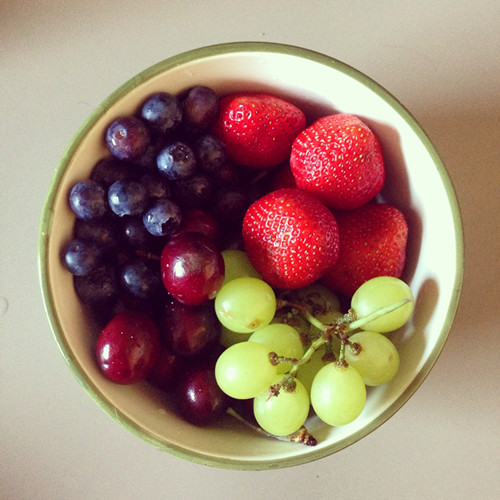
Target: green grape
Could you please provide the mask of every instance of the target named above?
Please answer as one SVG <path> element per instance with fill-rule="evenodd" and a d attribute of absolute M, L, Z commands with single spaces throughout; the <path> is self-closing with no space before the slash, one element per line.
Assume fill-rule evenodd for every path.
<path fill-rule="evenodd" d="M 303 384 L 299 381 L 295 379 L 296 387 L 291 393 L 281 388 L 277 396 L 268 397 L 268 391 L 264 391 L 254 398 L 254 414 L 257 421 L 264 430 L 271 434 L 279 436 L 283 436 L 291 434 L 298 430 L 304 423 L 308 415 L 310 407 L 310 403 L 309 396 Z M 280 375 L 273 380 L 272 384 L 280 383 L 281 377 Z"/>
<path fill-rule="evenodd" d="M 225 277 L 223 283 L 224 284 L 237 278 L 247 276 L 254 277 L 260 279 L 262 279 L 261 275 L 257 271 L 250 262 L 247 255 L 244 251 L 235 249 L 226 249 L 221 252 L 224 260 L 225 268 Z"/>
<path fill-rule="evenodd" d="M 313 316 L 325 315 L 330 312 L 341 310 L 340 303 L 338 297 L 334 292 L 324 285 L 318 282 L 312 284 L 292 292 L 291 300 L 294 300 L 298 303 L 307 307 Z"/>
<path fill-rule="evenodd" d="M 220 337 L 219 342 L 222 346 L 227 348 L 234 344 L 242 342 L 247 341 L 252 333 L 241 333 L 235 332 L 223 326 L 221 328 L 221 333 Z"/>
<path fill-rule="evenodd" d="M 354 311 L 358 319 L 366 316 L 384 307 L 405 299 L 410 299 L 410 302 L 393 311 L 386 314 L 361 326 L 362 329 L 384 333 L 398 329 L 406 323 L 413 312 L 414 304 L 414 300 L 413 295 L 408 285 L 403 281 L 397 278 L 388 276 L 381 276 L 369 280 L 360 286 L 353 295 L 351 302 L 351 307 Z"/>
<path fill-rule="evenodd" d="M 322 359 L 325 354 L 325 346 L 323 345 L 316 350 L 313 354 L 308 362 L 300 366 L 297 371 L 296 378 L 301 381 L 304 386 L 309 394 L 310 394 L 312 383 L 314 378 L 320 369 L 332 361 Z"/>
<path fill-rule="evenodd" d="M 265 346 L 261 344 L 253 342 L 242 342 L 233 345 L 226 349 L 219 357 L 216 363 L 215 370 L 215 375 L 217 383 L 223 392 L 236 399 L 249 399 L 266 390 L 272 383 L 277 373 L 276 367 L 272 365 L 269 359 L 269 349 Z"/>
<path fill-rule="evenodd" d="M 241 333 L 250 333 L 269 324 L 273 318 L 276 310 L 276 298 L 273 290 L 265 281 L 252 277 L 239 277 L 225 284 L 219 291 L 215 299 L 215 311 L 219 320 L 224 326 L 233 331 Z"/>
<path fill-rule="evenodd" d="M 310 398 L 312 406 L 319 418 L 329 425 L 335 426 L 348 424 L 357 418 L 363 410 L 366 400 L 366 388 L 362 378 L 358 371 L 353 366 L 341 366 L 336 363 L 330 363 L 319 370 L 312 383 Z"/>
<path fill-rule="evenodd" d="M 361 375 L 365 384 L 369 386 L 375 386 L 383 384 L 393 379 L 399 368 L 400 359 L 398 351 L 392 342 L 386 337 L 380 333 L 368 331 L 361 331 L 350 336 L 350 342 L 359 344 L 361 347 L 359 354 L 355 354 L 355 350 L 348 345 L 345 350 L 345 359 L 349 365 L 353 366 Z"/>
<path fill-rule="evenodd" d="M 272 323 L 256 331 L 249 337 L 249 341 L 253 342 L 257 342 L 267 346 L 269 350 L 274 352 L 280 356 L 298 359 L 302 358 L 304 351 L 303 345 L 300 337 L 297 331 L 291 326 L 286 324 Z M 286 373 L 293 367 L 292 363 L 278 363 L 277 370 L 278 373 Z"/>

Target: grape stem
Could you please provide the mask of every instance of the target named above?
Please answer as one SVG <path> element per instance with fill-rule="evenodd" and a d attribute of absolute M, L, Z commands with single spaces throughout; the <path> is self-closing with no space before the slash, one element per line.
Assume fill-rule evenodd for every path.
<path fill-rule="evenodd" d="M 361 318 L 356 318 L 352 309 L 335 323 L 331 325 L 326 325 L 313 316 L 306 307 L 284 300 L 280 301 L 280 307 L 287 306 L 297 309 L 310 324 L 322 331 L 322 334 L 315 340 L 311 344 L 301 359 L 296 362 L 287 374 L 288 377 L 295 377 L 299 367 L 307 363 L 311 358 L 315 351 L 328 341 L 335 335 L 341 340 L 341 348 L 338 362 L 341 364 L 345 363 L 344 356 L 345 345 L 349 343 L 348 337 L 346 333 L 353 331 L 386 314 L 392 312 L 410 302 L 411 298 L 407 298 L 384 307 L 380 308 L 368 315 Z"/>
<path fill-rule="evenodd" d="M 317 444 L 317 440 L 308 431 L 305 426 L 301 426 L 295 433 L 289 435 L 283 436 L 279 436 L 269 433 L 257 425 L 250 422 L 243 417 L 232 408 L 230 406 L 226 411 L 227 414 L 249 427 L 253 430 L 262 434 L 268 437 L 271 437 L 282 441 L 299 443 L 308 446 L 314 446 Z"/>

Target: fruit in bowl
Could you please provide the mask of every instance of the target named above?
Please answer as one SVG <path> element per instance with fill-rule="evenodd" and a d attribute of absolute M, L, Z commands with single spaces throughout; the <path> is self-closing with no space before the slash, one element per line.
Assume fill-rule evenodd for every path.
<path fill-rule="evenodd" d="M 258 469 L 296 465 L 332 454 L 366 435 L 395 413 L 425 378 L 445 342 L 457 304 L 462 270 L 462 244 L 459 212 L 451 183 L 432 145 L 407 111 L 388 93 L 359 72 L 328 57 L 300 48 L 272 44 L 244 43 L 208 47 L 176 56 L 152 67 L 117 90 L 89 117 L 63 156 L 47 198 L 40 236 L 40 263 L 43 293 L 55 336 L 72 370 L 92 397 L 119 422 L 159 448 L 202 463 L 233 468 Z M 278 361 L 297 377 L 296 390 L 268 400 L 290 408 L 293 393 L 304 401 L 308 390 L 316 412 L 304 423 L 317 444 L 307 447 L 261 435 L 229 415 L 209 426 L 194 425 L 196 411 L 204 424 L 228 406 L 239 406 L 216 391 L 224 385 L 206 377 L 219 354 L 209 339 L 192 339 L 185 324 L 220 325 L 216 302 L 237 279 L 224 284 L 227 252 L 241 237 L 255 276 L 244 276 L 243 302 L 257 280 L 277 292 L 279 309 L 282 289 L 296 294 L 320 278 L 328 287 L 343 281 L 335 275 L 332 262 L 351 277 L 353 257 L 343 253 L 341 222 L 369 203 L 398 208 L 397 216 L 373 216 L 373 233 L 365 255 L 397 246 L 388 269 L 376 273 L 400 275 L 416 297 L 413 316 L 389 338 L 397 351 L 386 350 L 400 369 L 390 383 L 371 387 L 365 403 L 361 387 L 380 380 L 368 370 L 350 368 L 362 401 L 349 424 L 333 417 L 327 403 L 332 394 L 323 384 L 302 382 L 300 373 L 314 353 L 297 354 Z M 146 379 L 125 384 L 108 379 L 96 361 L 95 348 L 102 325 L 109 326 L 122 311 L 137 310 L 152 316 L 183 359 L 203 357 L 184 385 L 173 381 L 179 357 L 163 351 L 153 333 L 138 347 L 136 359 L 152 358 Z M 273 157 L 268 134 L 260 135 L 253 147 L 242 152 L 230 133 L 240 134 L 221 110 L 229 109 L 240 96 L 271 95 L 292 117 L 279 131 L 280 143 L 287 145 Z M 308 152 L 339 128 L 353 136 L 365 134 L 373 153 L 342 151 L 353 168 L 361 161 L 372 171 L 356 194 L 350 186 L 347 205 L 341 206 L 332 193 L 339 191 L 326 178 L 339 177 L 340 167 L 331 162 L 326 175 Z M 111 210 L 99 226 L 99 245 L 87 245 L 85 260 L 73 249 L 61 263 L 61 251 L 74 236 L 88 242 L 93 215 Z M 256 420 L 272 434 L 284 434 L 269 422 L 266 399 L 252 393 Z M 308 332 L 315 330 L 316 352 L 321 352 L 326 336 L 316 333 L 339 320 L 314 317 Z M 188 405 L 176 404 L 191 387 L 201 387 L 215 397 Z M 280 234 L 288 237 L 280 252 L 266 256 L 261 242 Z M 140 258 L 131 260 L 112 240 L 117 226 L 124 226 L 120 238 Z M 64 262 L 69 262 L 74 271 L 99 261 L 98 274 L 72 276 Z M 194 250 L 211 274 L 187 272 Z M 357 343 L 362 353 L 379 338 L 361 329 Z M 299 213 L 304 215 L 291 224 L 309 237 L 303 239 L 286 230 L 284 221 Z M 322 135 L 313 125 L 328 116 L 343 117 L 343 123 L 321 125 Z M 113 280 L 110 262 L 99 253 L 111 254 L 123 270 Z M 220 160 L 223 149 L 239 167 L 237 175 Z M 252 351 L 269 354 L 268 345 L 250 341 Z M 293 210 L 277 220 L 278 206 L 294 204 Z M 371 278 L 366 264 L 360 271 L 359 284 Z M 165 145 L 157 138 L 180 126 Z M 98 314 L 90 314 L 88 304 L 99 298 Z M 235 178 L 244 179 L 245 190 L 232 189 Z M 336 335 L 346 357 L 348 338 Z M 366 214 L 345 226 L 366 225 Z M 140 168 L 144 175 L 130 175 L 131 163 Z M 176 99 L 182 99 L 184 118 L 177 112 Z M 264 146 L 266 164 L 254 151 Z M 278 227 L 265 235 L 269 219 Z M 264 386 L 280 384 L 281 378 L 266 381 Z M 322 377 L 331 380 L 331 362 Z M 115 300 L 125 286 L 129 296 Z M 285 165 L 291 152 L 291 177 Z M 398 227 L 391 242 L 390 223 Z M 336 287 L 341 294 L 350 295 L 353 291 Z M 165 388 L 178 387 L 175 396 Z M 149 171 L 152 157 L 157 170 Z M 302 415 L 288 430 L 299 426 Z M 184 133 L 194 138 L 189 146 Z M 212 112 L 214 102 L 224 104 Z M 276 310 L 265 316 L 269 323 Z M 157 268 L 165 270 L 158 280 Z M 357 241 L 354 231 L 348 240 Z"/>

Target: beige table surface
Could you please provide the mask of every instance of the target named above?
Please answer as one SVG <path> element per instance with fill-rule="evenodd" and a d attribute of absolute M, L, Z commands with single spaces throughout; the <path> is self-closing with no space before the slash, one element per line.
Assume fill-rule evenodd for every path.
<path fill-rule="evenodd" d="M 0 250 L 0 499 L 175 499 L 332 498 L 355 499 L 500 499 L 500 200 L 500 2 L 496 0 L 375 1 L 351 0 L 154 1 L 0 0 Z M 69 140 L 92 109 L 122 82 L 154 63 L 179 52 L 209 44 L 239 40 L 273 41 L 303 46 L 336 57 L 376 79 L 407 106 L 428 133 L 446 163 L 461 205 L 466 242 L 466 265 L 462 299 L 448 343 L 430 375 L 407 405 L 375 432 L 342 452 L 316 462 L 295 468 L 261 472 L 228 471 L 201 466 L 159 452 L 118 426 L 87 396 L 70 373 L 54 342 L 43 308 L 37 273 L 37 242 L 40 212 L 55 167 Z"/>

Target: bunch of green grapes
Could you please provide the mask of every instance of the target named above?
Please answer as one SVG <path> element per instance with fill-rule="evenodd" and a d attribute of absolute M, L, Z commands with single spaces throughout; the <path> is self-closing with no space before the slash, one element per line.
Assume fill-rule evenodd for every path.
<path fill-rule="evenodd" d="M 396 377 L 400 361 L 396 347 L 386 334 L 403 326 L 412 314 L 414 301 L 410 288 L 400 279 L 385 276 L 372 279 L 360 286 L 352 298 L 350 311 L 346 314 L 341 313 L 339 299 L 327 288 L 317 283 L 298 291 L 288 292 L 278 302 L 274 291 L 252 268 L 243 252 L 231 250 L 225 257 L 231 279 L 227 280 L 215 299 L 215 311 L 223 327 L 223 344 L 227 347 L 217 360 L 215 371 L 217 383 L 224 392 L 235 399 L 253 399 L 254 416 L 261 428 L 272 435 L 285 436 L 294 433 L 303 426 L 312 407 L 317 416 L 330 426 L 347 425 L 360 415 L 366 403 L 366 387 L 384 384 Z M 282 303 L 289 306 L 287 316 L 276 313 Z"/>

